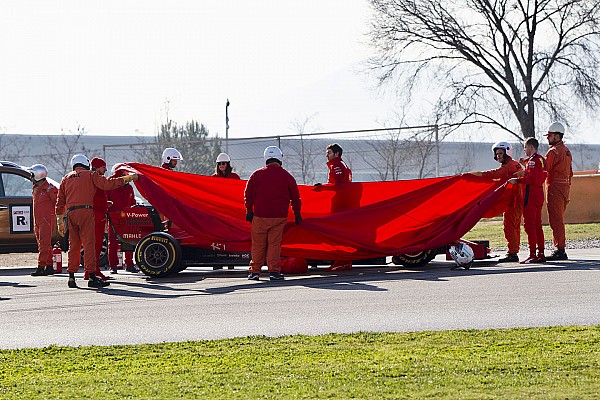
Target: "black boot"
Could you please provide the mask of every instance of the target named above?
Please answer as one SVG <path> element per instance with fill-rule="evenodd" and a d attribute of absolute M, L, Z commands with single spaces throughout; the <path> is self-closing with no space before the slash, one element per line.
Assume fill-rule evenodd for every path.
<path fill-rule="evenodd" d="M 45 268 L 44 273 L 45 271 L 45 275 L 53 275 L 55 273 L 54 269 L 52 265 L 47 265 Z"/>
<path fill-rule="evenodd" d="M 568 257 L 564 249 L 556 249 L 551 255 L 546 257 L 546 260 L 551 261 L 569 260 L 568 259 Z"/>
<path fill-rule="evenodd" d="M 519 259 L 517 254 L 511 253 L 507 253 L 505 257 L 499 259 L 498 262 L 499 263 L 512 262 L 519 262 Z"/>
<path fill-rule="evenodd" d="M 68 287 L 71 288 L 77 288 L 77 285 L 74 277 L 69 277 L 68 282 Z"/>
<path fill-rule="evenodd" d="M 46 276 L 44 267 L 41 267 L 39 265 L 35 271 L 31 273 L 31 276 Z"/>
<path fill-rule="evenodd" d="M 88 287 L 97 288 L 102 288 L 110 285 L 110 283 L 102 280 L 98 278 L 94 275 L 90 273 L 90 278 L 88 282 Z"/>

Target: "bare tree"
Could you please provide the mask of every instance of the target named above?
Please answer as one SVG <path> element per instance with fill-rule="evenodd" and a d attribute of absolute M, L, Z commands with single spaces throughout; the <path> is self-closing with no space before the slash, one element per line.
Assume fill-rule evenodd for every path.
<path fill-rule="evenodd" d="M 423 84 L 429 84 L 428 91 L 437 98 L 433 111 L 449 121 L 459 121 L 459 125 L 473 123 L 492 125 L 509 132 L 519 140 L 535 135 L 535 122 L 538 117 L 566 120 L 582 105 L 591 110 L 600 103 L 599 69 L 600 65 L 599 41 L 600 1 L 585 0 L 369 0 L 375 12 L 371 25 L 370 36 L 378 55 L 371 60 L 372 64 L 380 73 L 380 85 L 398 79 L 401 83 L 399 92 L 404 95 L 407 102 L 416 91 L 424 90 Z M 513 131 L 516 119 L 522 134 Z M 580 100 L 578 104 L 567 99 Z"/>
<path fill-rule="evenodd" d="M 389 130 L 382 138 L 375 140 L 370 140 L 365 143 L 376 153 L 377 157 L 372 156 L 371 152 L 361 152 L 359 153 L 364 162 L 376 172 L 379 180 L 383 181 L 400 179 L 408 173 L 407 168 L 410 142 L 406 135 L 400 130 Z"/>
<path fill-rule="evenodd" d="M 410 147 L 408 145 L 406 150 L 409 155 L 418 179 L 435 176 L 436 172 L 435 162 L 432 159 L 437 146 L 434 129 L 415 133 L 409 140 Z"/>
<path fill-rule="evenodd" d="M 448 162 L 445 168 L 455 175 L 464 173 L 469 171 L 473 171 L 475 167 L 474 162 L 473 153 L 474 155 L 476 150 L 473 142 L 466 142 L 464 144 L 465 148 L 461 151 L 454 150 L 455 152 L 453 156 L 447 157 Z"/>
<path fill-rule="evenodd" d="M 308 133 L 313 133 L 317 129 L 312 126 L 314 115 L 305 118 L 302 121 L 296 120 L 291 123 L 292 128 L 300 135 L 298 139 L 287 140 L 285 143 L 285 154 L 292 156 L 292 159 L 298 159 L 298 167 L 300 171 L 301 181 L 304 184 L 313 184 L 315 181 L 315 154 L 324 154 L 324 149 L 314 149 L 315 140 L 307 139 L 304 135 Z M 291 168 L 294 170 L 296 166 L 292 164 Z M 291 159 L 287 157 L 285 159 Z"/>
<path fill-rule="evenodd" d="M 73 169 L 70 164 L 72 156 L 79 153 L 85 154 L 87 155 L 88 150 L 85 146 L 82 139 L 86 132 L 85 127 L 81 126 L 77 126 L 76 131 L 70 131 L 67 133 L 63 130 L 61 130 L 61 135 L 47 138 L 46 140 L 47 146 L 47 152 L 45 155 L 48 169 L 54 171 L 58 174 L 64 175 Z"/>
<path fill-rule="evenodd" d="M 30 138 L 24 138 L 20 140 L 9 140 L 5 135 L 5 133 L 0 133 L 0 160 L 11 161 L 17 163 L 24 163 L 23 159 L 24 160 L 29 157 L 30 151 Z"/>

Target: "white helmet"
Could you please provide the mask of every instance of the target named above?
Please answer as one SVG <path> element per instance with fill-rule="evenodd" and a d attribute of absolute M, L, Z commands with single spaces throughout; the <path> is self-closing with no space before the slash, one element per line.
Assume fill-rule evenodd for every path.
<path fill-rule="evenodd" d="M 560 133 L 564 135 L 565 131 L 565 129 L 562 123 L 558 122 L 553 122 L 548 128 L 548 132 L 556 133 Z"/>
<path fill-rule="evenodd" d="M 115 174 L 117 171 L 117 166 L 122 165 L 121 163 L 118 163 L 114 164 L 111 168 L 111 175 L 115 175 Z M 123 170 L 122 173 L 124 172 Z"/>
<path fill-rule="evenodd" d="M 276 146 L 270 146 L 265 149 L 264 154 L 264 160 L 266 161 L 269 159 L 274 158 L 280 161 L 281 163 L 283 160 L 283 155 L 281 150 Z"/>
<path fill-rule="evenodd" d="M 512 145 L 507 142 L 501 141 L 492 145 L 492 150 L 494 154 L 494 159 L 496 159 L 495 149 L 501 149 L 505 150 L 505 154 L 508 156 L 512 157 Z"/>
<path fill-rule="evenodd" d="M 216 161 L 216 163 L 223 162 L 230 162 L 231 160 L 227 153 L 221 153 L 217 156 Z"/>
<path fill-rule="evenodd" d="M 174 148 L 167 148 L 163 151 L 162 156 L 162 162 L 166 164 L 167 164 L 172 160 L 183 160 L 181 153 L 176 149 Z"/>
<path fill-rule="evenodd" d="M 80 164 L 82 165 L 88 169 L 90 168 L 90 162 L 88 158 L 85 155 L 81 154 L 77 154 L 72 157 L 71 161 L 71 165 L 73 168 L 76 164 Z"/>
<path fill-rule="evenodd" d="M 472 249 L 467 243 L 459 242 L 457 246 L 451 246 L 448 250 L 451 256 L 459 267 L 464 267 L 465 269 L 469 269 L 474 259 L 474 253 Z"/>
<path fill-rule="evenodd" d="M 48 170 L 47 169 L 44 165 L 40 164 L 33 164 L 29 169 L 32 173 L 33 179 L 36 183 L 46 178 L 48 174 Z"/>

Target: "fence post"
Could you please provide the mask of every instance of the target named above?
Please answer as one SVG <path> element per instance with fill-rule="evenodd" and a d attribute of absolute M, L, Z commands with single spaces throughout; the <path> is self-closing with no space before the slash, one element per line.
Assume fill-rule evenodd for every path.
<path fill-rule="evenodd" d="M 225 111 L 226 117 L 225 126 L 226 130 L 225 147 L 225 152 L 228 153 L 229 153 L 229 147 L 228 149 L 229 139 L 229 123 L 228 108 L 230 104 L 229 99 L 227 99 L 226 104 Z"/>
<path fill-rule="evenodd" d="M 438 124 L 434 125 L 435 138 L 436 148 L 436 177 L 440 177 L 440 154 L 439 141 L 439 137 Z"/>

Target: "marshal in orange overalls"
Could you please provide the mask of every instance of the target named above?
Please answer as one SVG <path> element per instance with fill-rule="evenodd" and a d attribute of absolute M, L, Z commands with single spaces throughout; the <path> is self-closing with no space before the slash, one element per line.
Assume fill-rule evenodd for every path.
<path fill-rule="evenodd" d="M 523 185 L 517 185 L 516 190 L 513 191 L 514 194 L 510 201 L 509 207 L 503 216 L 503 226 L 505 238 L 507 241 L 508 253 L 516 255 L 519 251 L 520 247 L 520 229 L 523 212 Z M 506 162 L 502 164 L 498 168 L 491 170 L 482 172 L 482 178 L 490 180 L 500 180 L 504 181 L 512 178 L 515 173 L 522 170 L 521 165 L 509 156 L 506 156 Z"/>
<path fill-rule="evenodd" d="M 571 181 L 573 175 L 572 166 L 572 156 L 570 151 L 561 139 L 550 147 L 546 156 L 547 167 L 548 171 L 547 184 L 547 206 L 549 217 L 549 221 L 553 234 L 553 242 L 555 247 L 559 250 L 564 250 L 566 246 L 566 242 L 564 220 L 564 214 L 569 201 L 569 197 Z"/>
<path fill-rule="evenodd" d="M 55 206 L 57 197 L 58 189 L 44 178 L 43 180 L 33 185 L 32 192 L 33 202 L 34 230 L 38 246 L 39 253 L 38 258 L 38 267 L 46 268 L 53 265 L 52 254 L 52 244 L 51 242 L 53 229 L 56 222 L 55 211 Z"/>
<path fill-rule="evenodd" d="M 123 177 L 108 179 L 93 171 L 87 170 L 82 167 L 77 167 L 73 171 L 64 176 L 60 185 L 56 206 L 56 215 L 63 215 L 67 211 L 69 238 L 68 265 L 67 272 L 74 273 L 79 269 L 80 259 L 80 251 L 83 244 L 84 252 L 84 267 L 87 272 L 94 273 L 97 266 L 97 260 L 95 248 L 95 222 L 93 206 L 93 199 L 97 189 L 112 190 L 125 184 Z"/>

